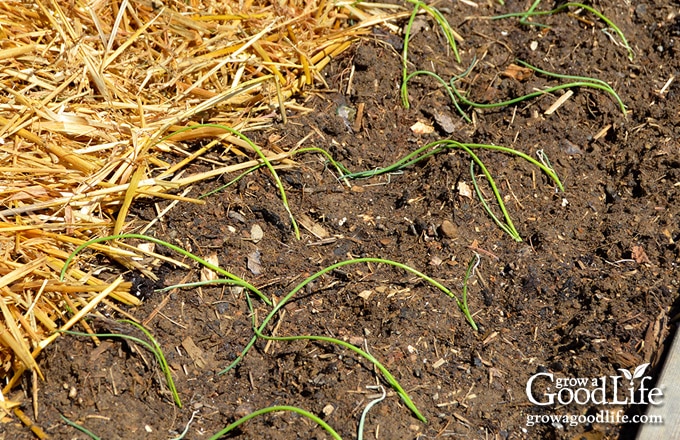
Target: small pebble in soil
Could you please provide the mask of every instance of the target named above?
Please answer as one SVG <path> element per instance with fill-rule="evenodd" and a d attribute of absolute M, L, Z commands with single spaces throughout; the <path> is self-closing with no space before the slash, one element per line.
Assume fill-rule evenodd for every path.
<path fill-rule="evenodd" d="M 456 124 L 450 114 L 442 113 L 436 111 L 432 113 L 436 122 L 445 133 L 449 134 L 454 132 L 457 128 Z"/>
<path fill-rule="evenodd" d="M 228 213 L 228 217 L 231 219 L 235 220 L 242 223 L 246 223 L 246 218 L 241 214 L 235 211 L 231 210 Z"/>
<path fill-rule="evenodd" d="M 264 233 L 262 229 L 258 224 L 254 224 L 251 228 L 250 235 L 252 241 L 256 244 L 263 238 L 264 234 Z"/>
<path fill-rule="evenodd" d="M 327 404 L 322 410 L 323 413 L 325 417 L 327 417 L 331 415 L 334 412 L 335 408 L 332 404 Z"/>
<path fill-rule="evenodd" d="M 262 274 L 262 266 L 260 258 L 261 254 L 258 249 L 253 252 L 247 255 L 247 266 L 250 271 L 256 276 Z"/>
<path fill-rule="evenodd" d="M 447 238 L 455 238 L 457 235 L 457 228 L 453 223 L 448 220 L 444 220 L 440 226 L 440 231 L 443 236 Z"/>

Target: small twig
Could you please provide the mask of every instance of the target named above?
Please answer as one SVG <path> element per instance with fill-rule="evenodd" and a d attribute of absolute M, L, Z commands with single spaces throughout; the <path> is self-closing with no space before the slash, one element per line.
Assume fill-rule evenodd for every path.
<path fill-rule="evenodd" d="M 468 245 L 467 247 L 472 250 L 476 253 L 481 253 L 493 258 L 497 261 L 501 260 L 498 256 L 491 252 L 474 245 L 474 243 L 477 241 L 475 240 L 472 245 Z"/>
<path fill-rule="evenodd" d="M 275 336 L 282 323 L 284 318 L 286 314 L 286 310 L 284 308 L 281 313 L 277 323 L 271 333 L 272 336 Z M 264 351 L 267 354 L 273 342 L 273 340 L 268 340 L 265 346 Z"/>

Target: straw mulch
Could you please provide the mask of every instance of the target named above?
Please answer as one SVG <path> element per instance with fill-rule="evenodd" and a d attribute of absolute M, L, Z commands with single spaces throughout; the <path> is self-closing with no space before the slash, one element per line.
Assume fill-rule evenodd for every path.
<path fill-rule="evenodd" d="M 42 375 L 34 358 L 64 330 L 78 323 L 88 330 L 82 318 L 103 301 L 113 308 L 117 303 L 138 304 L 139 300 L 129 293 L 130 283 L 102 276 L 101 261 L 112 261 L 153 278 L 154 263 L 162 258 L 146 246 L 132 247 L 120 241 L 97 244 L 72 261 L 62 282 L 59 275 L 71 251 L 89 239 L 121 233 L 145 231 L 150 225 L 126 219 L 131 204 L 141 198 L 170 198 L 177 202 L 203 203 L 188 197 L 192 182 L 252 166 L 257 158 L 246 144 L 220 129 L 205 127 L 166 137 L 179 129 L 203 122 L 219 123 L 244 132 L 261 128 L 291 112 L 305 112 L 302 91 L 325 85 L 318 71 L 373 27 L 403 14 L 403 10 L 384 4 L 346 2 L 281 0 L 277 2 L 197 0 L 162 2 L 158 0 L 74 1 L 56 0 L 0 1 L 0 276 L 0 375 L 5 385 L 0 396 L 0 408 L 7 410 L 13 405 L 4 398 L 28 369 L 35 379 Z M 250 156 L 252 160 L 243 164 L 214 163 L 215 172 L 186 176 L 185 167 L 211 149 L 219 151 L 221 157 Z M 286 160 L 286 151 L 264 151 L 276 164 Z M 190 149 L 191 142 L 209 138 L 198 151 Z M 97 260 L 95 253 L 107 255 L 107 260 Z"/>

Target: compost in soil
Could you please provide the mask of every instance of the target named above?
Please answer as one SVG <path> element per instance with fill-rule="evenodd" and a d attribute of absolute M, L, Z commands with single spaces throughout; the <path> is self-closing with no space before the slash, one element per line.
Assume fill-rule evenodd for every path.
<path fill-rule="evenodd" d="M 637 426 L 622 424 L 526 424 L 530 415 L 593 415 L 604 408 L 598 405 L 536 406 L 527 400 L 526 385 L 531 376 L 542 371 L 566 378 L 596 378 L 651 362 L 647 375 L 658 376 L 678 296 L 680 155 L 680 83 L 670 80 L 680 70 L 678 2 L 593 3 L 621 28 L 635 53 L 632 61 L 618 39 L 605 34 L 599 19 L 583 11 L 532 18 L 551 27 L 524 26 L 517 18 L 494 21 L 470 18 L 521 9 L 527 5 L 447 2 L 441 10 L 461 37 L 459 65 L 434 21 L 419 16 L 409 46 L 409 71 L 427 67 L 447 79 L 478 63 L 459 85 L 477 102 L 501 102 L 562 81 L 535 73 L 526 79 L 504 73 L 518 59 L 553 72 L 597 78 L 613 86 L 628 109 L 626 116 L 607 92 L 581 87 L 552 114 L 545 114 L 563 91 L 497 109 L 462 108 L 472 121 L 463 120 L 440 83 L 429 77 L 417 77 L 409 82 L 410 109 L 401 102 L 401 38 L 381 28 L 359 42 L 322 72 L 329 89 L 308 90 L 304 104 L 314 112 L 288 115 L 287 121 L 248 135 L 262 147 L 288 150 L 299 144 L 323 148 L 351 171 L 373 170 L 393 163 L 427 143 L 442 139 L 508 146 L 533 156 L 542 149 L 564 185 L 563 193 L 542 171 L 515 156 L 489 151 L 477 152 L 496 181 L 522 242 L 515 242 L 489 218 L 474 191 L 468 155 L 456 150 L 442 152 L 397 172 L 344 182 L 321 154 L 296 155 L 297 165 L 279 170 L 292 211 L 301 224 L 301 239 L 296 239 L 271 175 L 264 167 L 206 199 L 207 205 L 178 204 L 149 233 L 203 257 L 214 254 L 223 268 L 243 278 L 278 301 L 308 276 L 337 262 L 368 256 L 401 262 L 439 281 L 461 298 L 467 265 L 478 255 L 480 260 L 467 285 L 469 307 L 480 330 L 474 331 L 453 299 L 414 275 L 396 267 L 377 263 L 348 265 L 317 278 L 294 296 L 267 328 L 278 336 L 319 335 L 344 340 L 365 348 L 391 372 L 429 422 L 421 423 L 369 362 L 344 348 L 320 341 L 257 342 L 234 369 L 222 374 L 253 337 L 252 318 L 242 287 L 222 285 L 154 293 L 154 289 L 201 278 L 198 264 L 188 271 L 165 264 L 153 268 L 161 280 L 155 284 L 134 274 L 145 305 L 127 311 L 141 320 L 155 314 L 147 326 L 163 348 L 184 407 L 175 407 L 154 357 L 139 346 L 108 338 L 97 348 L 90 340 L 71 336 L 58 338 L 38 359 L 46 380 L 38 384 L 39 423 L 52 438 L 87 438 L 59 418 L 62 414 L 104 438 L 175 438 L 206 439 L 243 415 L 274 405 L 297 406 L 318 415 L 346 439 L 356 438 L 360 414 L 384 387 L 387 397 L 367 413 L 364 438 L 576 439 L 631 438 Z M 289 412 L 276 412 L 250 420 L 229 435 L 245 439 L 329 438 L 329 434 L 307 419 Z M 155 206 L 138 204 L 128 219 L 142 225 L 156 217 Z M 234 175 L 196 184 L 190 195 L 203 194 L 233 179 Z M 19 424 L 8 424 L 3 438 L 27 438 L 29 431 Z M 253 296 L 254 318 L 261 322 L 271 308 Z M 647 410 L 638 404 L 608 408 L 631 416 Z M 479 185 L 494 212 L 493 195 L 477 167 Z M 93 322 L 97 331 L 112 332 L 110 321 Z M 197 161 L 192 171 L 209 170 L 211 164 Z M 424 133 L 412 127 L 419 121 L 432 132 Z M 362 106 L 360 121 L 350 112 Z M 136 335 L 133 327 L 118 329 Z"/>

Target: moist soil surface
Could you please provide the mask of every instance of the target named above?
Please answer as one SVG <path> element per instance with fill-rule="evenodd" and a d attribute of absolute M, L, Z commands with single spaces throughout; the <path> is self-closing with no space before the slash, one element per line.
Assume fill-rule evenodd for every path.
<path fill-rule="evenodd" d="M 29 379 L 10 398 L 24 402 L 24 410 L 54 439 L 89 438 L 63 422 L 61 414 L 105 439 L 207 439 L 242 416 L 273 405 L 297 406 L 319 416 L 346 439 L 357 438 L 361 412 L 385 389 L 387 396 L 367 413 L 362 438 L 577 439 L 634 438 L 636 423 L 540 421 L 529 427 L 530 416 L 589 416 L 608 409 L 612 417 L 645 414 L 645 404 L 532 404 L 525 387 L 535 373 L 551 373 L 556 378 L 599 378 L 650 363 L 644 375 L 658 377 L 677 311 L 680 226 L 680 80 L 680 3 L 663 1 L 596 1 L 593 5 L 621 28 L 636 55 L 632 61 L 616 34 L 603 32 L 604 22 L 577 8 L 531 19 L 551 27 L 525 26 L 516 18 L 493 21 L 473 18 L 527 9 L 528 2 L 507 1 L 505 7 L 491 2 L 445 2 L 438 6 L 462 38 L 459 65 L 434 20 L 418 16 L 409 47 L 409 71 L 426 68 L 446 79 L 462 74 L 475 59 L 475 68 L 455 84 L 476 102 L 499 102 L 569 81 L 534 73 L 527 78 L 507 69 L 517 58 L 551 72 L 597 78 L 612 85 L 629 111 L 625 118 L 615 99 L 604 91 L 580 86 L 555 112 L 546 112 L 564 92 L 552 93 L 504 107 L 483 109 L 462 108 L 472 121 L 462 119 L 443 86 L 431 77 L 419 76 L 409 82 L 410 109 L 401 103 L 401 38 L 387 28 L 378 28 L 322 71 L 326 84 L 300 98 L 312 113 L 289 112 L 286 124 L 276 119 L 269 129 L 248 134 L 260 145 L 271 150 L 316 146 L 324 149 L 353 172 L 386 167 L 429 142 L 443 139 L 511 147 L 533 157 L 542 149 L 564 184 L 564 193 L 539 169 L 519 158 L 500 152 L 475 150 L 493 177 L 522 240 L 518 243 L 496 225 L 481 205 L 470 176 L 470 156 L 461 150 L 446 150 L 394 173 L 343 182 L 319 153 L 298 154 L 295 166 L 278 169 L 293 213 L 302 226 L 297 240 L 271 174 L 263 167 L 206 199 L 206 205 L 176 204 L 148 233 L 204 257 L 215 256 L 221 267 L 257 286 L 267 297 L 279 300 L 310 275 L 341 261 L 368 257 L 388 259 L 408 265 L 442 283 L 461 299 L 467 265 L 479 254 L 480 262 L 467 282 L 469 307 L 480 330 L 474 332 L 453 298 L 412 273 L 381 263 L 353 263 L 328 272 L 299 290 L 264 330 L 280 336 L 313 335 L 337 338 L 368 350 L 399 382 L 428 422 L 419 421 L 371 363 L 344 347 L 318 340 L 257 341 L 236 367 L 222 374 L 253 337 L 252 318 L 261 323 L 272 308 L 252 294 L 252 314 L 243 288 L 228 284 L 154 292 L 158 288 L 201 279 L 201 266 L 159 246 L 156 250 L 187 262 L 189 269 L 148 261 L 160 280 L 155 282 L 131 273 L 144 306 L 125 311 L 145 323 L 164 351 L 183 406 L 175 406 L 155 357 L 143 348 L 106 337 L 98 347 L 88 338 L 61 336 L 38 359 L 47 380 L 37 383 L 38 415 L 33 412 Z M 308 418 L 289 412 L 274 412 L 251 419 L 226 437 L 249 439 L 323 439 L 331 436 Z M 138 203 L 129 220 L 138 228 L 153 220 L 169 202 Z M 121 313 L 102 308 L 110 320 L 92 320 L 95 331 L 140 335 L 132 326 L 115 323 Z M 196 185 L 188 195 L 196 197 L 236 178 L 232 174 Z M 5 439 L 30 438 L 30 430 L 17 422 L 0 426 Z M 532 386 L 538 401 L 559 389 L 544 376 Z M 474 172 L 492 211 L 500 213 L 479 167 Z M 234 162 L 233 153 L 213 150 L 208 160 Z M 202 173 L 217 165 L 198 160 L 189 171 Z M 410 128 L 419 121 L 435 130 L 426 134 Z M 101 260 L 114 277 L 116 263 Z M 364 109 L 358 120 L 349 109 Z"/>

